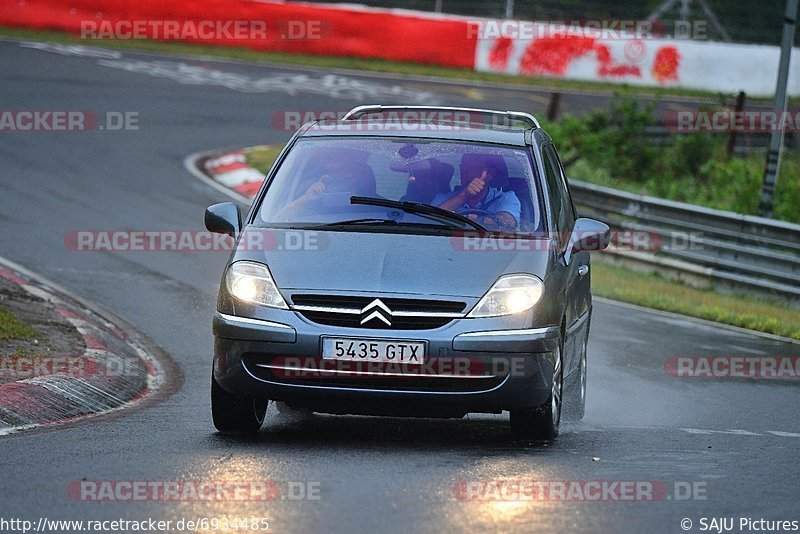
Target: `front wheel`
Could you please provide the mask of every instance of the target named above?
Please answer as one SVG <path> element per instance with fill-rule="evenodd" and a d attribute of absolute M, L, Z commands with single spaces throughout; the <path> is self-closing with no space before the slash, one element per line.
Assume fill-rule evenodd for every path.
<path fill-rule="evenodd" d="M 218 431 L 228 434 L 254 434 L 258 432 L 262 425 L 265 418 L 268 403 L 268 399 L 233 395 L 225 391 L 212 376 L 211 395 L 212 418 L 214 425 Z"/>
<path fill-rule="evenodd" d="M 587 375 L 587 342 L 585 337 L 581 345 L 578 373 L 577 378 L 573 378 L 566 387 L 564 394 L 565 402 L 563 408 L 563 417 L 570 421 L 579 421 L 584 417 L 586 401 Z"/>
<path fill-rule="evenodd" d="M 518 439 L 553 440 L 559 433 L 562 406 L 563 382 L 563 369 L 562 365 L 563 343 L 563 338 L 555 353 L 555 360 L 551 393 L 548 399 L 542 404 L 533 408 L 510 410 L 510 420 L 512 431 Z"/>
<path fill-rule="evenodd" d="M 586 342 L 585 339 L 582 348 L 580 364 L 579 387 L 579 395 L 575 417 L 578 420 L 583 419 L 585 412 L 587 381 L 587 349 Z"/>

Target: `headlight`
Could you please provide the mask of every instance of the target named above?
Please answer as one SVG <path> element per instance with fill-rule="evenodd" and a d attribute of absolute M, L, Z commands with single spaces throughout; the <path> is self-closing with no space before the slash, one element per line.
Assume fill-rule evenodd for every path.
<path fill-rule="evenodd" d="M 226 286 L 229 293 L 238 299 L 249 303 L 276 308 L 288 309 L 287 305 L 279 291 L 266 265 L 248 261 L 239 261 L 231 265 L 226 274 Z"/>
<path fill-rule="evenodd" d="M 544 290 L 544 283 L 536 276 L 524 274 L 502 275 L 467 316 L 472 318 L 501 316 L 514 314 L 526 311 L 533 307 L 542 297 Z"/>

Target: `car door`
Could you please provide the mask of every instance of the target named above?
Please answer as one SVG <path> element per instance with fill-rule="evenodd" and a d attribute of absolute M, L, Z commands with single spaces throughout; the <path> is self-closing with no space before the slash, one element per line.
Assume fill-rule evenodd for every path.
<path fill-rule="evenodd" d="M 582 315 L 581 292 L 582 278 L 580 266 L 582 265 L 580 255 L 569 256 L 567 249 L 576 218 L 575 213 L 558 156 L 552 143 L 545 143 L 542 148 L 545 177 L 552 207 L 556 234 L 555 238 L 559 249 L 559 267 L 565 270 L 565 314 L 567 334 L 564 340 L 564 364 L 565 374 L 569 374 L 578 365 L 577 349 L 580 345 L 577 341 L 572 327 Z"/>

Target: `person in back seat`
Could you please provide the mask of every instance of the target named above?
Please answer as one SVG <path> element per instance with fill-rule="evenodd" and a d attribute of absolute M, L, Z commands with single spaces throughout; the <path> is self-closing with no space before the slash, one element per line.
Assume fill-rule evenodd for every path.
<path fill-rule="evenodd" d="M 406 195 L 401 198 L 401 200 L 418 202 L 430 204 L 436 195 L 450 192 L 450 187 L 449 185 L 455 170 L 452 165 L 442 162 L 435 158 L 428 158 L 430 159 L 410 165 Z"/>

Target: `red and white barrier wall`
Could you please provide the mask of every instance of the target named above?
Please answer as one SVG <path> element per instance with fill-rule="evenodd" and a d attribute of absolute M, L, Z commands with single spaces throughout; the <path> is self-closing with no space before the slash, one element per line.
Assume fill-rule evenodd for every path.
<path fill-rule="evenodd" d="M 647 86 L 662 86 L 686 88 L 728 93 L 742 90 L 751 95 L 772 95 L 775 91 L 779 58 L 779 47 L 702 41 L 624 37 L 602 39 L 583 34 L 554 33 L 542 26 L 534 38 L 510 38 L 502 36 L 479 38 L 475 52 L 474 70 L 518 75 L 543 76 L 574 80 L 597 81 Z M 789 83 L 789 95 L 800 95 L 800 49 L 794 48 L 792 56 Z"/>
<path fill-rule="evenodd" d="M 219 35 L 210 38 L 187 35 L 184 40 L 224 46 L 241 46 L 264 51 L 382 59 L 513 74 L 650 86 L 666 86 L 728 92 L 743 90 L 752 95 L 769 95 L 774 93 L 779 55 L 779 47 L 684 40 L 603 38 L 566 33 L 555 35 L 534 31 L 535 37 L 488 36 L 474 29 L 491 21 L 399 10 L 294 2 L 288 3 L 266 0 L 0 0 L 0 25 L 61 30 L 79 34 L 85 22 L 154 21 L 264 21 L 267 30 L 265 36 L 241 40 Z M 311 38 L 286 38 L 286 28 L 299 21 L 312 22 L 319 33 Z M 800 49 L 794 49 L 788 93 L 800 96 Z"/>
<path fill-rule="evenodd" d="M 400 13 L 386 10 L 349 8 L 298 2 L 285 3 L 280 1 L 236 0 L 0 0 L 0 24 L 41 29 L 54 29 L 79 34 L 85 21 L 108 21 L 113 24 L 122 21 L 192 21 L 199 27 L 202 21 L 263 21 L 266 25 L 265 37 L 254 34 L 239 40 L 220 35 L 214 38 L 186 37 L 186 41 L 206 44 L 245 47 L 265 51 L 368 58 L 380 58 L 388 60 L 472 68 L 474 59 L 474 43 L 467 43 L 466 22 L 445 17 L 433 18 L 407 11 Z M 312 22 L 319 33 L 308 38 L 287 38 L 287 29 L 302 21 Z"/>

